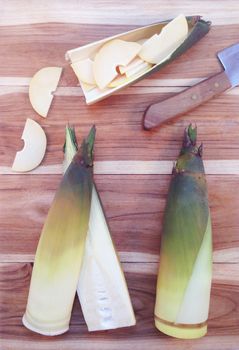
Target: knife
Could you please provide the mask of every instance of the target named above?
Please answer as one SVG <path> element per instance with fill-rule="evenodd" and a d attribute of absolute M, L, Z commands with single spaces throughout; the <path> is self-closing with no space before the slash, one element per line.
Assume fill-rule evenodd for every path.
<path fill-rule="evenodd" d="M 150 105 L 145 112 L 143 122 L 144 128 L 148 130 L 160 125 L 164 122 L 168 121 L 191 110 L 228 89 L 234 87 L 239 84 L 239 42 L 219 52 L 217 56 L 224 68 L 224 71 L 212 76 L 193 86 L 171 97 L 157 103 Z"/>

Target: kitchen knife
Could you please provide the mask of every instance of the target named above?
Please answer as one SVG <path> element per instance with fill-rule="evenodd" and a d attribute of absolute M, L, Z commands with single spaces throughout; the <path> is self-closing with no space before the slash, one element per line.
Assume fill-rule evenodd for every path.
<path fill-rule="evenodd" d="M 239 43 L 236 44 L 225 49 L 217 54 L 218 58 L 225 70 L 199 83 L 171 97 L 157 103 L 150 105 L 146 110 L 144 115 L 143 124 L 145 129 L 151 129 L 159 125 L 191 110 L 222 92 L 239 84 Z"/>

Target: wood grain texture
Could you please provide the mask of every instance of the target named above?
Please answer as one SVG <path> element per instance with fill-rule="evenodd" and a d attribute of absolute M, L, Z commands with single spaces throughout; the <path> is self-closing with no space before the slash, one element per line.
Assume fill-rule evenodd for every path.
<path fill-rule="evenodd" d="M 13 0 L 6 2 L 2 8 L 2 16 L 0 24 L 5 24 L 9 25 L 30 23 L 51 22 L 86 23 L 114 24 L 117 23 L 131 24 L 131 23 L 144 25 L 144 24 L 175 17 L 180 13 L 187 15 L 198 14 L 210 17 L 214 24 L 234 24 L 238 23 L 239 10 L 237 0 L 230 0 L 226 6 L 223 0 L 217 1 L 216 6 L 214 1 L 202 0 L 194 0 L 193 3 L 189 0 L 184 0 L 179 3 L 177 0 L 171 0 L 170 2 L 153 0 L 146 2 L 143 0 L 130 0 L 132 1 L 123 0 L 116 2 L 109 0 L 93 0 L 83 1 L 71 0 L 68 4 L 63 1 L 54 0 L 49 3 L 47 0 L 41 0 L 37 5 L 33 2 L 26 0 L 22 0 L 20 5 L 18 0 Z"/>
<path fill-rule="evenodd" d="M 125 160 L 111 161 L 94 161 L 94 174 L 97 175 L 167 175 L 172 174 L 173 164 L 174 166 L 174 161 L 160 160 L 162 161 L 155 161 Z M 239 175 L 239 159 L 230 159 L 226 160 L 221 159 L 213 160 L 204 160 L 204 166 L 206 174 L 211 175 Z M 58 164 L 48 165 L 41 165 L 31 171 L 23 173 L 17 173 L 12 170 L 11 166 L 0 166 L 0 175 L 31 175 L 35 174 L 44 175 L 62 175 L 62 163 Z"/>
<path fill-rule="evenodd" d="M 172 339 L 159 332 L 154 328 L 153 313 L 155 294 L 157 264 L 153 263 L 147 270 L 144 263 L 130 264 L 123 264 L 124 269 L 137 319 L 137 325 L 133 327 L 103 332 L 88 333 L 77 299 L 75 302 L 69 332 L 54 339 L 34 334 L 21 326 L 21 318 L 25 309 L 32 268 L 30 264 L 18 264 L 0 264 L 0 295 L 2 302 L 2 310 L 0 322 L 0 329 L 2 336 L 2 347 L 7 350 L 26 349 L 29 344 L 32 349 L 62 349 L 66 347 L 72 349 L 94 349 L 99 348 L 114 349 L 130 348 L 135 345 L 140 350 L 147 346 L 151 349 L 157 349 L 161 347 L 168 350 L 179 349 L 201 349 L 212 349 L 216 340 L 217 350 L 237 350 L 239 338 L 238 332 L 239 322 L 239 290 L 238 286 L 239 276 L 233 270 L 234 264 L 214 265 L 214 277 L 212 289 L 212 299 L 208 324 L 209 328 L 208 337 L 194 341 L 186 341 Z"/>
<path fill-rule="evenodd" d="M 239 88 L 232 89 L 172 122 L 164 125 L 160 130 L 149 132 L 142 130 L 141 123 L 144 110 L 150 104 L 168 97 L 223 70 L 216 57 L 217 52 L 238 41 L 239 23 L 239 5 L 237 0 L 221 1 L 175 1 L 137 0 L 128 1 L 76 0 L 6 1 L 0 0 L 1 15 L 0 22 L 0 255 L 0 350 L 48 350 L 52 349 L 87 350 L 155 349 L 174 350 L 239 350 L 239 219 L 238 215 L 239 199 L 237 192 L 239 184 Z M 114 240 L 125 272 L 137 318 L 137 327 L 105 332 L 88 333 L 77 300 L 74 305 L 70 332 L 53 339 L 33 334 L 21 325 L 21 317 L 25 308 L 33 260 L 38 239 L 48 210 L 61 176 L 62 150 L 64 139 L 64 129 L 67 122 L 75 125 L 78 138 L 85 136 L 93 122 L 97 126 L 95 178 L 105 209 Z M 172 339 L 156 331 L 153 324 L 153 311 L 157 268 L 159 259 L 160 235 L 163 214 L 172 165 L 178 154 L 181 145 L 183 130 L 190 122 L 197 123 L 199 141 L 204 143 L 204 155 L 213 225 L 214 262 L 213 281 L 208 337 L 194 341 L 184 341 Z M 83 95 L 76 78 L 64 56 L 66 51 L 84 44 L 147 24 L 174 17 L 180 13 L 188 15 L 199 14 L 212 21 L 213 25 L 207 36 L 191 49 L 171 64 L 144 80 L 93 106 L 86 106 Z M 16 151 L 22 148 L 21 134 L 27 117 L 32 118 L 41 124 L 46 132 L 48 141 L 47 153 L 40 167 L 30 174 L 13 174 L 10 170 Z M 32 109 L 28 96 L 28 88 L 31 77 L 38 69 L 51 65 L 58 65 L 65 68 L 47 119 L 40 118 Z"/>
<path fill-rule="evenodd" d="M 86 134 L 93 123 L 97 124 L 97 135 L 95 151 L 95 160 L 175 160 L 178 154 L 182 140 L 183 129 L 191 122 L 197 123 L 198 129 L 198 140 L 204 143 L 204 159 L 237 159 L 239 150 L 239 119 L 238 96 L 223 95 L 203 105 L 179 119 L 174 123 L 164 125 L 160 130 L 150 132 L 142 130 L 141 124 L 143 113 L 149 101 L 152 101 L 153 93 L 149 96 L 141 95 L 134 95 L 114 96 L 88 108 L 81 97 L 56 97 L 53 102 L 52 108 L 47 119 L 42 119 L 32 110 L 27 94 L 19 94 L 0 96 L 1 115 L 0 124 L 0 165 L 11 166 L 17 150 L 21 149 L 22 145 L 21 136 L 26 117 L 30 117 L 39 122 L 45 130 L 48 141 L 48 149 L 42 165 L 62 163 L 62 146 L 64 142 L 65 125 L 68 121 L 76 126 L 77 134 L 80 140 Z"/>
<path fill-rule="evenodd" d="M 147 253 L 157 261 L 159 252 L 161 226 L 166 197 L 170 179 L 170 175 L 129 175 L 125 176 L 121 175 L 94 176 L 106 213 L 115 243 L 118 251 L 125 253 L 123 260 L 127 262 L 127 252 L 143 253 L 147 260 L 142 260 L 148 263 Z M 21 175 L 9 176 L 1 175 L 0 191 L 4 205 L 0 214 L 1 231 L 0 242 L 0 260 L 13 261 L 13 257 L 21 256 L 21 261 L 32 261 L 43 223 L 60 180 L 60 176 L 52 175 L 28 175 L 27 179 Z M 223 260 L 227 249 L 232 253 L 232 248 L 236 255 L 236 259 L 239 263 L 239 253 L 238 218 L 239 198 L 236 189 L 239 185 L 239 176 L 218 176 L 208 176 L 209 199 L 212 217 L 213 229 L 214 252 L 221 251 L 217 256 L 217 261 Z M 137 255 L 134 262 L 139 262 Z M 226 207 L 227 215 L 223 215 Z"/>
<path fill-rule="evenodd" d="M 73 86 L 77 83 L 77 79 L 65 58 L 66 51 L 89 43 L 98 40 L 133 29 L 138 27 L 137 23 L 129 25 L 121 24 L 110 25 L 106 23 L 104 24 L 80 24 L 58 23 L 44 23 L 40 24 L 27 24 L 16 26 L 1 26 L 0 59 L 0 77 L 30 77 L 40 68 L 51 64 L 64 66 L 69 68 L 64 72 L 59 86 Z M 208 34 L 189 50 L 179 57 L 171 64 L 166 66 L 158 72 L 151 75 L 152 79 L 185 78 L 199 78 L 208 76 L 223 70 L 216 56 L 217 52 L 237 42 L 238 40 L 237 32 L 239 28 L 239 24 L 234 25 L 228 25 L 212 26 Z M 31 62 L 29 65 L 29 55 L 31 55 Z M 211 19 L 209 14 L 206 19 Z M 152 19 L 149 23 L 153 23 Z M 4 59 L 8 56 L 8 60 Z"/>

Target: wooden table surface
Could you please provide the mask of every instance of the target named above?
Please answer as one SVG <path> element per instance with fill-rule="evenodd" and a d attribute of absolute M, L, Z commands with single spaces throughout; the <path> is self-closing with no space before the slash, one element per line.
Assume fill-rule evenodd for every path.
<path fill-rule="evenodd" d="M 239 4 L 237 0 L 223 1 L 189 1 L 127 0 L 33 1 L 1 0 L 0 35 L 0 350 L 44 349 L 93 350 L 135 349 L 192 350 L 239 350 L 239 109 L 239 87 L 227 92 L 157 131 L 149 132 L 141 130 L 142 114 L 148 104 L 177 92 L 201 79 L 222 70 L 215 53 L 239 40 Z M 95 179 L 98 186 L 115 243 L 123 265 L 137 318 L 137 325 L 130 328 L 104 332 L 88 333 L 79 304 L 76 299 L 69 333 L 53 338 L 37 335 L 24 328 L 20 322 L 25 308 L 35 250 L 44 220 L 61 176 L 62 146 L 64 139 L 64 128 L 67 122 L 74 124 L 79 138 L 86 134 L 93 123 L 97 125 L 97 137 L 95 149 Z M 172 165 L 178 154 L 184 129 L 191 121 L 197 123 L 199 141 L 203 141 L 213 227 L 214 257 L 213 284 L 207 336 L 200 340 L 188 341 L 177 340 L 163 335 L 154 328 L 153 313 L 156 277 L 159 254 L 162 218 Z M 86 106 L 76 78 L 63 57 L 67 50 L 138 26 L 173 17 L 180 13 L 202 15 L 213 22 L 211 30 L 199 43 L 173 63 L 152 76 L 93 106 Z M 46 131 L 48 142 L 47 153 L 41 166 L 31 173 L 22 175 L 12 174 L 11 167 L 16 151 L 22 148 L 21 134 L 27 117 L 37 120 Z M 30 78 L 39 68 L 52 65 L 64 66 L 64 73 L 47 119 L 40 118 L 33 110 L 28 99 L 28 84 Z"/>

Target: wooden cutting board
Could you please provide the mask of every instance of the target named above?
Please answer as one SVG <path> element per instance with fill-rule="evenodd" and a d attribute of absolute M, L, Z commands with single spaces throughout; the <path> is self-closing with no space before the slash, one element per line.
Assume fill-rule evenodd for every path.
<path fill-rule="evenodd" d="M 220 71 L 220 66 L 215 56 L 216 52 L 238 41 L 239 25 L 239 5 L 237 1 L 181 1 L 180 6 L 176 0 L 168 2 L 150 0 L 116 1 L 39 1 L 1 1 L 0 38 L 0 316 L 0 350 L 49 349 L 101 349 L 134 349 L 195 350 L 239 350 L 239 164 L 239 88 L 233 89 L 173 122 L 156 131 L 148 132 L 141 129 L 142 115 L 148 104 L 164 98 L 193 84 L 203 78 Z M 75 125 L 79 140 L 85 136 L 93 122 L 97 127 L 97 137 L 95 151 L 95 179 L 98 186 L 115 243 L 125 272 L 137 319 L 137 325 L 130 328 L 104 332 L 88 333 L 78 301 L 75 301 L 69 333 L 54 338 L 44 337 L 30 332 L 21 325 L 21 318 L 25 309 L 34 255 L 42 226 L 61 176 L 62 151 L 65 124 L 69 122 Z M 160 237 L 163 213 L 172 164 L 179 152 L 184 128 L 191 122 L 197 123 L 199 141 L 203 142 L 213 226 L 214 256 L 214 270 L 208 334 L 204 339 L 193 341 L 182 341 L 167 337 L 154 328 L 153 313 L 157 267 L 159 259 Z M 64 59 L 66 50 L 142 25 L 176 16 L 180 12 L 187 14 L 200 14 L 214 22 L 210 33 L 188 52 L 171 64 L 152 76 L 93 106 L 86 106 L 76 78 Z M 22 148 L 21 134 L 27 117 L 32 118 L 41 124 L 46 132 L 48 140 L 47 153 L 41 166 L 31 173 L 23 175 L 12 174 L 10 169 L 16 151 Z M 64 66 L 64 73 L 47 119 L 40 118 L 31 107 L 28 96 L 28 85 L 30 77 L 40 68 L 52 65 Z"/>

